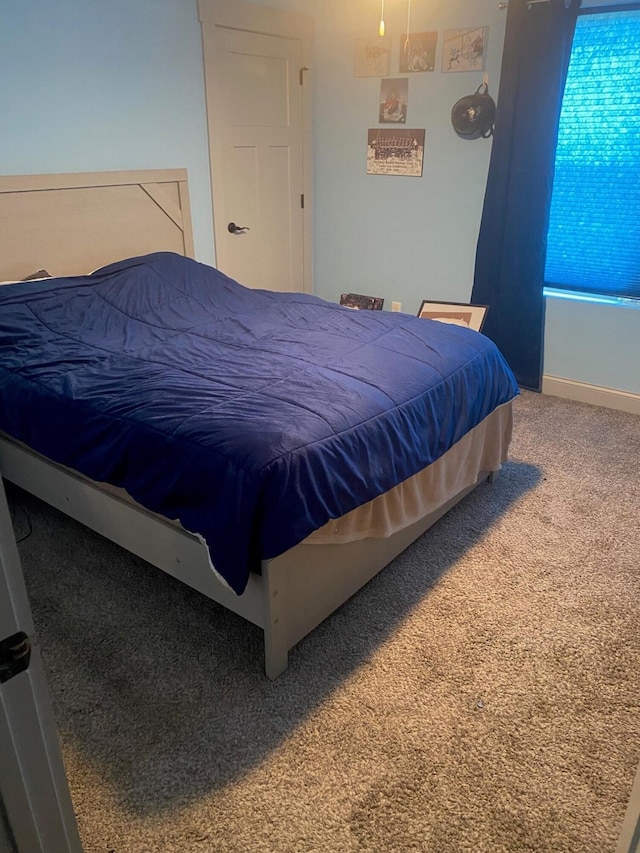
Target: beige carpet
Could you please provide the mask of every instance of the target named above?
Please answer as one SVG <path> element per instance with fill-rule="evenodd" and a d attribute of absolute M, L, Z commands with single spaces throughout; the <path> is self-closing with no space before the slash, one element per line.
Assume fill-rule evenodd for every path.
<path fill-rule="evenodd" d="M 273 684 L 262 675 L 260 631 L 15 489 L 9 489 L 18 536 L 34 530 L 19 546 L 41 642 L 85 853 L 331 852 L 368 851 L 607 853 L 613 851 L 640 755 L 640 529 L 640 418 L 530 393 L 518 399 L 512 457 L 497 481 L 476 491 L 291 653 L 289 670 Z"/>

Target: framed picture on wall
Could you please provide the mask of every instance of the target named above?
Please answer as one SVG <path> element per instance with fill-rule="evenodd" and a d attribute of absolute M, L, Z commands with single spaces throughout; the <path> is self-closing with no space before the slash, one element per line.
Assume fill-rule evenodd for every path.
<path fill-rule="evenodd" d="M 486 52 L 488 33 L 488 26 L 463 29 L 449 30 L 444 31 L 442 59 L 442 72 L 480 71 L 485 70 Z"/>
<path fill-rule="evenodd" d="M 479 332 L 482 330 L 488 309 L 487 305 L 474 305 L 463 303 L 457 303 L 423 300 L 418 313 L 417 317 L 430 319 L 449 324 L 467 327 Z"/>
<path fill-rule="evenodd" d="M 400 45 L 399 68 L 400 73 L 414 73 L 434 71 L 436 49 L 438 36 L 438 32 L 421 32 L 419 33 L 406 33 L 401 35 Z"/>
<path fill-rule="evenodd" d="M 355 39 L 354 72 L 354 77 L 384 77 L 389 76 L 391 51 L 391 39 L 388 37 L 360 38 Z"/>
<path fill-rule="evenodd" d="M 381 80 L 380 96 L 379 101 L 379 123 L 406 123 L 408 100 L 408 78 L 386 78 Z"/>
<path fill-rule="evenodd" d="M 406 129 L 398 127 L 393 129 L 372 128 L 368 130 L 367 149 L 367 163 L 366 168 L 367 174 L 376 175 L 388 175 L 422 177 L 425 139 L 425 129 Z"/>

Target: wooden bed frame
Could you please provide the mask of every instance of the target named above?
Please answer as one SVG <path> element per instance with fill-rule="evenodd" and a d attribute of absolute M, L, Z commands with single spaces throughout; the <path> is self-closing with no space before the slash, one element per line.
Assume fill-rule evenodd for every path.
<path fill-rule="evenodd" d="M 511 405 L 507 404 L 485 420 L 495 422 L 488 431 L 499 448 L 489 469 L 475 468 L 472 481 L 461 488 L 458 480 L 452 493 L 427 515 L 387 538 L 369 538 L 342 544 L 301 544 L 272 560 L 263 561 L 261 575 L 253 574 L 243 595 L 237 596 L 222 584 L 211 569 L 206 549 L 198 539 L 174 524 L 41 457 L 5 436 L 0 436 L 0 472 L 12 482 L 243 617 L 264 630 L 265 672 L 273 680 L 288 667 L 288 651 L 422 534 L 479 483 L 492 478 L 506 456 L 511 427 Z M 11 227 L 9 251 L 0 258 L 0 280 L 20 279 L 42 268 L 58 276 L 84 273 L 107 263 L 152 251 L 170 250 L 193 256 L 186 170 L 0 177 L 0 226 L 4 238 Z M 433 465 L 447 477 L 457 464 L 454 447 Z"/>
<path fill-rule="evenodd" d="M 0 260 L 0 280 L 21 279 L 43 268 L 55 276 L 86 274 L 95 268 L 126 258 L 161 250 L 172 251 L 194 258 L 194 250 L 186 169 L 162 170 L 54 174 L 0 177 L 0 221 L 3 244 Z"/>

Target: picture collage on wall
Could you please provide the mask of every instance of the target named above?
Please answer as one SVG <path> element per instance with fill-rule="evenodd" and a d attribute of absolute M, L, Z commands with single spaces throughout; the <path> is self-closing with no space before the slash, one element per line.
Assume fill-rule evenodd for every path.
<path fill-rule="evenodd" d="M 392 39 L 388 36 L 355 39 L 354 77 L 381 77 L 379 100 L 378 124 L 406 125 L 409 101 L 409 75 L 435 71 L 439 32 L 401 33 L 399 47 L 398 74 L 408 76 L 391 77 Z M 373 128 L 368 130 L 367 153 L 367 174 L 422 176 L 425 139 L 425 129 L 396 129 Z M 443 73 L 485 71 L 488 27 L 457 28 L 443 31 L 441 64 L 439 70 Z"/>

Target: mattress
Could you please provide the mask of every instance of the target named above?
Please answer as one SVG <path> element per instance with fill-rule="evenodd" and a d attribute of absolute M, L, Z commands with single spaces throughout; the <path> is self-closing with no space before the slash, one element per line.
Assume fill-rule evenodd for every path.
<path fill-rule="evenodd" d="M 146 508 L 178 522 L 205 541 L 217 572 L 240 595 L 252 568 L 292 547 L 331 522 L 397 487 L 435 462 L 497 408 L 518 394 L 516 381 L 498 350 L 486 337 L 467 329 L 388 312 L 356 312 L 306 294 L 289 294 L 247 289 L 213 268 L 172 253 L 157 253 L 107 266 L 88 276 L 23 283 L 0 289 L 0 429 L 50 459 L 94 479 L 120 487 Z"/>

